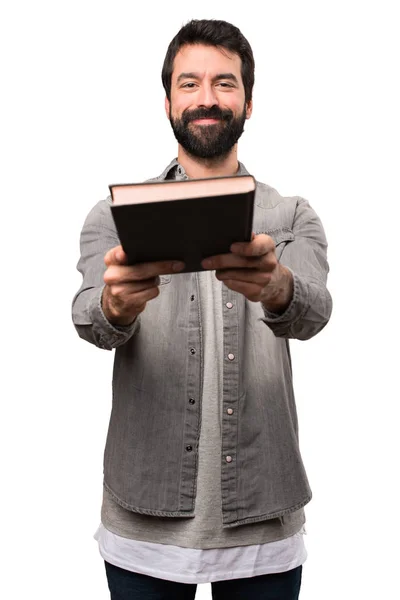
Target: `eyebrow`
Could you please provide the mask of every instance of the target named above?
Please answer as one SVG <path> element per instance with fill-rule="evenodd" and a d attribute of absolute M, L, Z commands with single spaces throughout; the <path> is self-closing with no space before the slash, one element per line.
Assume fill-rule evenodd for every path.
<path fill-rule="evenodd" d="M 213 81 L 224 79 L 230 80 L 238 84 L 238 81 L 236 76 L 232 73 L 220 73 L 213 77 Z M 201 79 L 200 75 L 198 73 L 192 72 L 184 72 L 179 75 L 177 79 L 177 83 L 185 79 L 197 79 L 197 80 Z"/>

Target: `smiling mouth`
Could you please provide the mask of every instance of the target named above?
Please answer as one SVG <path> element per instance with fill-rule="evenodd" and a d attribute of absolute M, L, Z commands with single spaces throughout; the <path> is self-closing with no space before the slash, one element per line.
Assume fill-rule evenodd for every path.
<path fill-rule="evenodd" d="M 192 121 L 192 123 L 200 125 L 211 125 L 216 124 L 220 122 L 220 119 L 210 118 L 199 118 L 201 119 L 196 119 Z"/>

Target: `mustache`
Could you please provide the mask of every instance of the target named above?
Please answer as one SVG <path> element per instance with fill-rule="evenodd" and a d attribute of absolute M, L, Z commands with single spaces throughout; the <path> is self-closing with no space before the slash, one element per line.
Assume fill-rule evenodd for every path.
<path fill-rule="evenodd" d="M 217 119 L 229 122 L 233 117 L 233 112 L 229 109 L 222 109 L 217 106 L 214 106 L 210 108 L 201 108 L 190 110 L 185 110 L 182 115 L 182 120 L 185 125 L 189 123 L 194 120 L 205 118 L 213 119 Z"/>

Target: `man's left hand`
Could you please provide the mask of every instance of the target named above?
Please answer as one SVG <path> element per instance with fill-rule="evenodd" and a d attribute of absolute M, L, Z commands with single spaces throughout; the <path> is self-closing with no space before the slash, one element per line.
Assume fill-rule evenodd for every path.
<path fill-rule="evenodd" d="M 202 261 L 203 268 L 216 271 L 216 277 L 232 290 L 241 293 L 249 300 L 255 302 L 260 301 L 269 311 L 280 314 L 284 312 L 291 302 L 293 295 L 293 276 L 289 270 L 278 262 L 275 251 L 275 243 L 270 236 L 263 234 L 253 235 L 252 241 L 247 243 L 236 243 L 231 246 L 231 253 L 212 257 Z"/>

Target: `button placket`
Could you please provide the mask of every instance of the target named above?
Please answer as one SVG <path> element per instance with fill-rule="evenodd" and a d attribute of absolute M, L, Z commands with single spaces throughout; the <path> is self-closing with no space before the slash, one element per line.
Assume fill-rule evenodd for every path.
<path fill-rule="evenodd" d="M 236 464 L 238 433 L 238 421 L 239 417 L 238 402 L 240 393 L 239 386 L 240 379 L 239 372 L 239 325 L 238 318 L 243 303 L 242 296 L 233 295 L 228 289 L 223 288 L 222 306 L 223 312 L 224 357 L 223 376 L 223 407 L 221 427 L 222 431 L 221 474 L 222 508 L 224 514 L 226 510 L 233 512 L 237 509 L 237 473 Z"/>
<path fill-rule="evenodd" d="M 182 510 L 190 511 L 194 510 L 194 493 L 197 470 L 198 438 L 200 422 L 201 390 L 201 361 L 202 347 L 200 314 L 198 306 L 198 285 L 196 275 L 188 275 L 188 279 L 191 278 L 186 289 L 186 299 L 188 311 L 188 329 L 186 341 L 187 363 L 186 392 L 185 405 L 185 423 L 182 447 L 180 502 Z"/>

